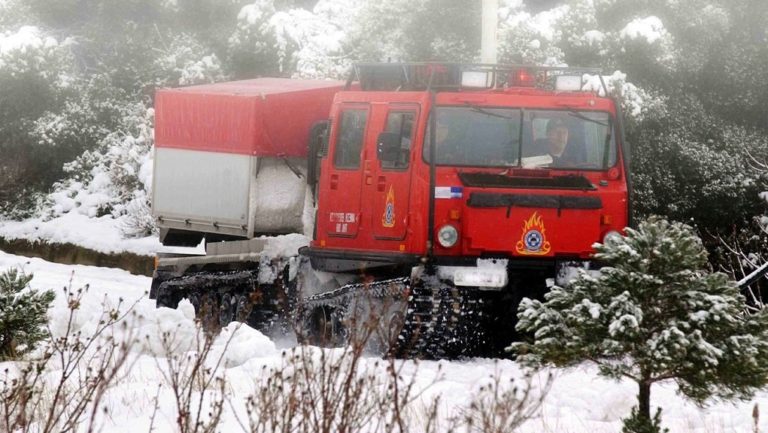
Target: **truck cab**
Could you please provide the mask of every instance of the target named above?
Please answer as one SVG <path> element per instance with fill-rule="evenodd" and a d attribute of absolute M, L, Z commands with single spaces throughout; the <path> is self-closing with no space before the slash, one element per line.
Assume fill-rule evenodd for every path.
<path fill-rule="evenodd" d="M 620 106 L 608 96 L 604 85 L 593 89 L 586 86 L 584 77 L 598 72 L 586 69 L 444 64 L 387 64 L 383 65 L 358 65 L 351 80 L 360 82 L 359 88 L 336 93 L 326 143 L 318 149 L 319 175 L 315 235 L 310 247 L 303 250 L 316 269 L 339 272 L 375 272 L 427 263 L 449 266 L 476 266 L 478 259 L 502 259 L 514 267 L 552 267 L 559 263 L 589 260 L 593 245 L 629 225 L 629 177 L 627 151 L 622 136 Z"/>

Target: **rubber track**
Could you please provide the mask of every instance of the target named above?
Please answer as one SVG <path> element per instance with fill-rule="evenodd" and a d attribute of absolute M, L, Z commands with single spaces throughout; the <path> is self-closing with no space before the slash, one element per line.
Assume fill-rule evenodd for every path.
<path fill-rule="evenodd" d="M 406 311 L 403 326 L 392 347 L 388 348 L 388 354 L 403 358 L 415 358 L 438 359 L 480 355 L 486 339 L 483 329 L 483 299 L 478 295 L 476 290 L 454 287 L 435 280 L 431 282 L 419 281 L 414 285 L 409 278 L 397 278 L 368 283 L 349 284 L 335 290 L 306 298 L 301 305 L 306 315 L 314 308 L 322 306 L 332 307 L 334 319 L 343 321 L 353 300 L 370 302 L 374 300 L 407 301 Z"/>
<path fill-rule="evenodd" d="M 175 308 L 181 299 L 188 298 L 195 308 L 197 317 L 205 324 L 215 323 L 223 327 L 228 323 L 220 323 L 218 316 L 222 309 L 221 301 L 229 294 L 231 304 L 222 307 L 230 309 L 229 316 L 235 320 L 244 320 L 250 326 L 263 332 L 271 330 L 279 320 L 283 312 L 275 291 L 275 287 L 265 286 L 259 288 L 260 298 L 254 301 L 249 298 L 256 290 L 258 278 L 258 271 L 252 270 L 232 271 L 192 274 L 170 279 L 160 284 L 158 288 L 158 305 Z M 238 313 L 240 299 L 247 300 L 243 304 L 250 304 L 245 312 Z M 206 317 L 201 317 L 201 307 L 206 303 L 208 308 L 202 308 Z"/>

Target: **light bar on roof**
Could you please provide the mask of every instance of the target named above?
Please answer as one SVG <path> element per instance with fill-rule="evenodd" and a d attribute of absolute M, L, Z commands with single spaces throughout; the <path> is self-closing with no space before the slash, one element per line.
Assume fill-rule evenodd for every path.
<path fill-rule="evenodd" d="M 492 86 L 492 73 L 487 71 L 462 71 L 462 79 L 461 83 L 462 87 L 488 88 Z"/>
<path fill-rule="evenodd" d="M 555 88 L 558 91 L 578 91 L 582 90 L 582 76 L 561 75 L 556 77 Z"/>

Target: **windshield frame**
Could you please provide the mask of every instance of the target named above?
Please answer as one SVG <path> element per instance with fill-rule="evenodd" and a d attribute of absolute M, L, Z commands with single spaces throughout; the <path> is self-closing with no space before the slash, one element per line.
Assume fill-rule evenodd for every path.
<path fill-rule="evenodd" d="M 432 123 L 431 117 L 435 111 L 444 108 L 461 108 L 472 111 L 481 112 L 500 109 L 515 110 L 519 113 L 520 125 L 518 129 L 520 135 L 516 139 L 518 147 L 517 152 L 517 164 L 488 165 L 444 163 L 436 162 L 437 167 L 473 168 L 482 169 L 527 169 L 522 165 L 523 136 L 527 130 L 525 126 L 525 116 L 527 111 L 545 111 L 567 116 L 572 116 L 578 119 L 582 113 L 601 113 L 607 115 L 608 126 L 607 145 L 603 151 L 602 159 L 608 163 L 601 168 L 579 167 L 538 167 L 534 169 L 541 169 L 563 171 L 605 172 L 617 166 L 620 162 L 621 151 L 618 134 L 619 127 L 616 121 L 616 115 L 608 110 L 592 109 L 577 109 L 573 107 L 558 108 L 544 107 L 530 107 L 490 106 L 471 104 L 452 104 L 435 106 L 427 118 L 427 124 L 422 142 L 421 159 L 425 164 L 430 165 L 429 156 L 429 149 L 430 139 L 429 128 Z M 611 164 L 610 158 L 611 148 L 613 149 L 615 156 Z M 585 120 L 581 121 L 600 122 L 593 119 Z"/>

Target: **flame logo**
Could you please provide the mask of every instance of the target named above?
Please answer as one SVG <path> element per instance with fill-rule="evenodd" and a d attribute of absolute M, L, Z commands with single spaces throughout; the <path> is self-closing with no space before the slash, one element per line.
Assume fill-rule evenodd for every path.
<path fill-rule="evenodd" d="M 395 196 L 394 192 L 393 185 L 391 185 L 388 192 L 386 199 L 385 209 L 382 218 L 382 226 L 388 228 L 394 227 L 395 223 Z"/>
<path fill-rule="evenodd" d="M 521 238 L 516 245 L 516 252 L 522 255 L 547 255 L 551 250 L 551 245 L 546 239 L 546 231 L 543 219 L 537 212 L 534 212 L 529 219 L 524 222 Z"/>

